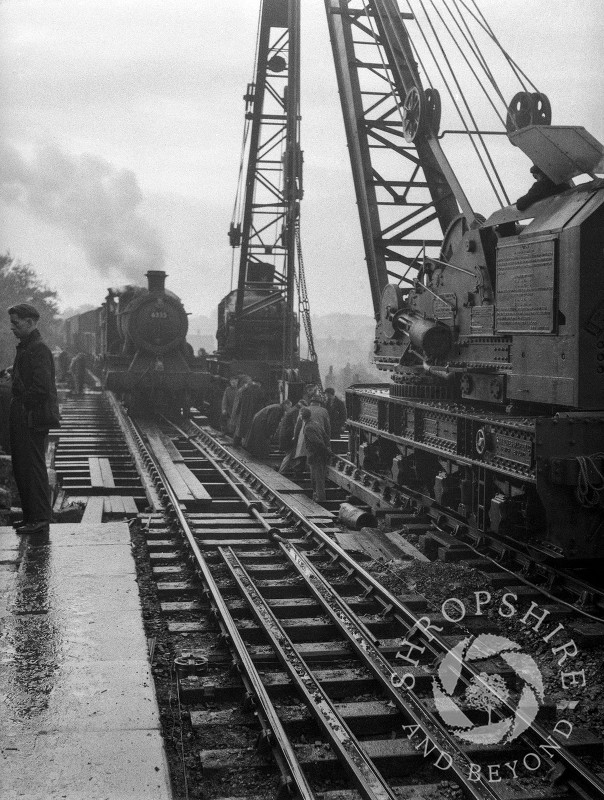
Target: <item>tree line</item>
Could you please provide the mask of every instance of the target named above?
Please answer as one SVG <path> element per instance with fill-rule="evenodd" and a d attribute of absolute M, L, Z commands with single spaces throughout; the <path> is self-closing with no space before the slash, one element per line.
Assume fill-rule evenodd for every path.
<path fill-rule="evenodd" d="M 46 341 L 51 348 L 60 344 L 58 310 L 58 294 L 42 282 L 31 265 L 23 263 L 8 253 L 0 256 L 0 296 L 2 300 L 2 307 L 0 315 L 0 369 L 11 365 L 14 359 L 16 341 L 10 329 L 10 321 L 7 312 L 8 308 L 21 303 L 30 303 L 37 308 L 40 314 L 40 327 Z"/>

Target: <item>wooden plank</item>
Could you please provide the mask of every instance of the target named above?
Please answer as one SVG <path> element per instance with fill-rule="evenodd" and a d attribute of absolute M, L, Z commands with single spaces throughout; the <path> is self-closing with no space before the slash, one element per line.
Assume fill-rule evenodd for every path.
<path fill-rule="evenodd" d="M 211 502 L 211 497 L 205 488 L 186 465 L 183 463 L 179 463 L 174 466 L 187 485 L 195 500 Z"/>
<path fill-rule="evenodd" d="M 295 509 L 305 516 L 314 518 L 318 517 L 323 518 L 330 518 L 330 512 L 320 505 L 304 494 L 292 493 L 284 493 L 288 505 Z"/>
<path fill-rule="evenodd" d="M 88 463 L 92 487 L 103 488 L 116 488 L 110 463 L 108 458 L 88 457 Z"/>
<path fill-rule="evenodd" d="M 281 474 L 275 469 L 248 456 L 237 453 L 237 458 L 249 468 L 259 479 L 263 481 L 273 489 L 277 491 L 290 492 L 300 491 L 300 487 L 293 481 L 289 478 Z"/>
<path fill-rule="evenodd" d="M 103 498 L 105 514 L 113 516 L 118 516 L 131 518 L 138 515 L 138 509 L 133 496 L 110 495 Z"/>
<path fill-rule="evenodd" d="M 107 488 L 115 488 L 115 483 L 110 463 L 108 458 L 99 458 L 99 462 L 102 476 L 103 480 L 103 485 Z"/>
<path fill-rule="evenodd" d="M 404 552 L 406 556 L 415 560 L 420 561 L 428 562 L 430 559 L 425 556 L 421 551 L 405 539 L 401 532 L 397 531 L 394 531 L 385 535 L 399 548 Z"/>
<path fill-rule="evenodd" d="M 94 496 L 88 498 L 85 511 L 80 524 L 93 524 L 102 522 L 102 518 L 104 509 L 104 498 L 100 496 Z"/>
<path fill-rule="evenodd" d="M 184 463 L 184 457 L 177 448 L 172 439 L 167 435 L 160 431 L 159 433 L 160 438 L 166 450 L 174 463 Z"/>
<path fill-rule="evenodd" d="M 138 508 L 133 496 L 125 496 L 121 498 L 124 506 L 125 515 L 130 516 L 138 516 Z"/>
<path fill-rule="evenodd" d="M 162 442 L 158 432 L 147 428 L 146 433 L 146 437 L 162 469 L 169 481 L 179 501 L 184 501 L 194 499 L 186 484 L 177 471 L 174 464 L 171 459 Z"/>
<path fill-rule="evenodd" d="M 204 487 L 195 477 L 184 463 L 174 463 L 162 440 L 161 434 L 155 425 L 141 425 L 152 449 L 175 493 L 179 502 L 188 503 L 211 503 L 211 497 Z"/>
<path fill-rule="evenodd" d="M 107 513 L 116 514 L 124 514 L 124 508 L 121 496 L 117 495 L 111 495 L 105 498 L 105 509 Z"/>
<path fill-rule="evenodd" d="M 429 560 L 415 548 L 411 551 L 412 546 L 405 542 L 400 535 L 382 532 L 378 529 L 366 527 L 360 531 L 341 533 L 335 533 L 336 540 L 347 552 L 361 552 L 375 560 L 389 561 L 395 559 L 399 561 L 413 559 L 425 561 Z"/>
<path fill-rule="evenodd" d="M 95 457 L 89 457 L 88 462 L 89 470 L 90 474 L 91 486 L 99 487 L 103 487 L 103 479 L 99 461 L 99 458 Z"/>

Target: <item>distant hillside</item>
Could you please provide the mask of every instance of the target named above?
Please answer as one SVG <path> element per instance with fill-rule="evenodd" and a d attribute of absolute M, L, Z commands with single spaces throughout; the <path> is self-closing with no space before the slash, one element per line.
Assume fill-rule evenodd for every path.
<path fill-rule="evenodd" d="M 333 368 L 328 381 L 340 391 L 356 379 L 363 381 L 383 381 L 385 376 L 372 366 L 372 356 L 375 325 L 373 318 L 368 316 L 342 313 L 312 316 L 313 335 L 318 356 L 321 374 L 324 381 L 331 367 Z M 216 320 L 215 316 L 191 315 L 189 319 L 189 329 L 187 338 L 196 352 L 202 347 L 209 353 L 214 352 L 216 347 Z M 301 326 L 301 357 L 306 357 L 307 349 L 303 326 Z"/>
<path fill-rule="evenodd" d="M 69 307 L 64 310 L 65 311 L 60 312 L 59 317 L 62 319 L 67 319 L 74 316 L 90 311 L 98 307 L 91 304 L 85 304 L 75 308 Z"/>
<path fill-rule="evenodd" d="M 342 313 L 336 313 L 327 315 L 312 316 L 313 336 L 320 338 L 327 338 L 332 337 L 336 339 L 348 338 L 361 339 L 365 336 L 368 346 L 372 345 L 375 326 L 375 320 L 370 316 Z"/>
<path fill-rule="evenodd" d="M 191 315 L 188 317 L 189 325 L 187 337 L 188 342 L 192 345 L 196 353 L 201 348 L 205 349 L 208 353 L 214 352 L 217 346 L 215 336 L 217 324 L 216 317 L 197 315 Z"/>
<path fill-rule="evenodd" d="M 197 315 L 192 314 L 188 316 L 189 324 L 189 333 L 193 335 L 215 335 L 217 326 L 217 317 L 215 313 L 213 316 Z"/>
<path fill-rule="evenodd" d="M 341 393 L 350 384 L 356 382 L 382 382 L 385 376 L 372 365 L 372 358 L 375 324 L 373 318 L 367 316 L 341 313 L 312 317 L 313 335 L 321 373 L 324 384 L 333 386 Z M 302 353 L 305 354 L 305 341 L 302 333 Z"/>

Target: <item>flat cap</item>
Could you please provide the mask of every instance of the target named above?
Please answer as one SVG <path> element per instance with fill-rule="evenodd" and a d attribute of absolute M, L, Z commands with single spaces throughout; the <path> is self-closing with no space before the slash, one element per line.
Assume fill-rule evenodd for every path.
<path fill-rule="evenodd" d="M 22 319 L 26 319 L 29 318 L 37 320 L 40 318 L 40 314 L 36 308 L 32 305 L 27 303 L 21 303 L 8 309 L 8 315 L 14 315 Z"/>

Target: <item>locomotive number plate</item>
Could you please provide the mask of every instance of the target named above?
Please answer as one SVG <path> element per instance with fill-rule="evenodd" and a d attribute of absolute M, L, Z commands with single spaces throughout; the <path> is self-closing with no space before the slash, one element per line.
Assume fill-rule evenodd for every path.
<path fill-rule="evenodd" d="M 497 253 L 497 277 L 496 332 L 501 333 L 551 333 L 554 329 L 555 241 L 551 239 L 499 246 Z"/>
<path fill-rule="evenodd" d="M 532 442 L 512 437 L 498 432 L 495 436 L 495 456 L 530 467 L 532 463 Z"/>

